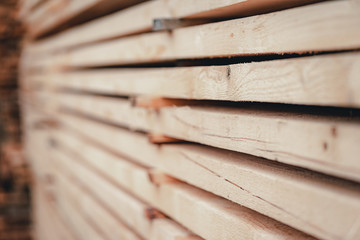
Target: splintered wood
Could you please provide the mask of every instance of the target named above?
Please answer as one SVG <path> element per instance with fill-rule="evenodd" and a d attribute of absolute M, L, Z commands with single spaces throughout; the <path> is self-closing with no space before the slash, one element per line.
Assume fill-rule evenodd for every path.
<path fill-rule="evenodd" d="M 136 0 L 48 1 L 22 0 L 18 14 L 27 27 L 28 40 L 21 59 L 21 101 L 26 157 L 30 159 L 35 178 L 34 201 L 35 236 L 39 239 L 67 239 L 82 240 L 93 239 L 208 240 L 231 239 L 338 239 L 355 240 L 360 238 L 360 137 L 360 3 L 351 0 L 327 1 L 305 0 L 236 0 L 228 1 L 164 0 L 142 1 Z"/>

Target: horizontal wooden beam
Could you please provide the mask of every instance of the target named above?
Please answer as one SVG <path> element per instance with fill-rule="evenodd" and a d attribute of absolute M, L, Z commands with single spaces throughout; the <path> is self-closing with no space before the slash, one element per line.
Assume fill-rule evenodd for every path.
<path fill-rule="evenodd" d="M 95 93 L 128 96 L 144 95 L 150 97 L 160 96 L 169 98 L 207 100 L 266 102 L 350 107 L 360 107 L 360 84 L 357 77 L 360 73 L 360 53 L 342 53 L 319 56 L 239 64 L 224 66 L 188 67 L 145 69 L 129 69 L 81 71 L 69 73 L 60 73 L 47 76 L 32 75 L 28 77 L 34 85 L 46 82 L 51 82 L 59 88 L 66 88 L 79 91 L 86 91 Z"/>

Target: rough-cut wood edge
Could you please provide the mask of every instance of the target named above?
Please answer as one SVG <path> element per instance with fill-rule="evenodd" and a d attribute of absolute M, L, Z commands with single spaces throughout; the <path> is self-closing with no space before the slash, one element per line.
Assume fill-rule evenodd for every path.
<path fill-rule="evenodd" d="M 134 106 L 145 108 L 153 109 L 157 110 L 163 108 L 163 107 L 176 106 L 182 106 L 189 105 L 191 102 L 185 100 L 179 99 L 170 99 L 159 97 L 138 96 L 137 96 L 132 99 L 131 99 Z"/>

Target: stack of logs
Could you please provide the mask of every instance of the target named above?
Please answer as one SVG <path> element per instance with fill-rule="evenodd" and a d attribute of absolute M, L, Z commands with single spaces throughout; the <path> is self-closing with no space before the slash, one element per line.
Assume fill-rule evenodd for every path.
<path fill-rule="evenodd" d="M 27 27 L 28 40 L 21 61 L 21 104 L 24 119 L 25 151 L 34 171 L 34 218 L 36 225 L 36 235 L 39 240 L 138 239 L 163 240 L 306 239 L 355 240 L 360 238 L 360 1 L 356 0 L 321 1 L 317 0 L 159 0 L 148 1 L 130 0 L 46 0 L 22 0 L 21 17 Z"/>

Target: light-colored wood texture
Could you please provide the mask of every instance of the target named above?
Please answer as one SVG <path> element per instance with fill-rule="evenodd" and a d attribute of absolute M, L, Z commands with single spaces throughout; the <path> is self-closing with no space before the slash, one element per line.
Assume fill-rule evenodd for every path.
<path fill-rule="evenodd" d="M 358 30 L 360 23 L 359 6 L 351 1 L 330 1 L 283 11 L 240 19 L 184 28 L 169 32 L 151 33 L 109 41 L 84 47 L 76 50 L 58 54 L 52 58 L 34 60 L 29 53 L 28 68 L 57 66 L 55 67 L 74 67 L 101 66 L 119 64 L 133 64 L 181 59 L 268 54 L 301 53 L 308 52 L 334 51 L 356 49 L 360 48 L 360 34 Z"/>
<path fill-rule="evenodd" d="M 84 240 L 87 239 L 99 239 L 97 240 L 105 239 L 103 232 L 96 227 L 92 222 L 88 220 L 86 216 L 82 215 L 80 207 L 76 199 L 71 199 L 65 192 L 60 190 L 57 194 L 57 201 L 56 203 L 57 207 L 57 211 L 64 215 L 68 217 L 69 224 L 73 225 L 77 233 L 79 238 Z M 56 184 L 61 185 L 62 183 L 60 178 L 56 178 Z M 56 188 L 61 190 L 61 186 Z"/>
<path fill-rule="evenodd" d="M 53 13 L 57 10 L 60 11 L 66 6 L 66 2 L 61 0 L 50 0 L 48 1 L 37 8 L 32 12 L 29 15 L 25 22 L 25 25 L 26 23 L 28 29 L 31 30 L 31 29 L 36 23 L 45 18 L 47 14 L 55 14 Z"/>
<path fill-rule="evenodd" d="M 23 21 L 26 21 L 30 13 L 42 4 L 48 0 L 25 0 L 23 1 L 18 1 L 18 8 L 19 10 L 17 14 L 17 17 Z"/>
<path fill-rule="evenodd" d="M 124 190 L 117 189 L 99 176 L 85 167 L 78 163 L 74 162 L 80 160 L 70 160 L 68 155 L 56 153 L 55 161 L 58 161 L 57 166 L 67 165 L 67 167 L 62 167 L 65 172 L 72 177 L 77 176 L 78 182 L 80 179 L 81 187 L 91 189 L 93 195 L 97 195 L 97 198 L 102 198 L 102 201 L 111 209 L 122 216 L 123 221 L 130 222 L 130 226 L 138 225 L 135 228 L 145 239 L 150 236 L 156 237 L 157 235 L 166 236 L 170 239 L 177 238 L 175 237 L 191 240 L 199 240 L 201 239 L 178 225 L 174 222 L 168 219 L 162 220 L 160 224 L 155 224 L 158 219 L 156 215 L 158 211 L 143 203 L 127 193 L 122 193 L 119 195 L 127 196 L 125 202 L 121 201 L 119 203 L 119 199 L 113 197 Z M 169 228 L 163 225 L 170 225 L 173 232 L 169 232 Z M 134 184 L 140 184 L 139 188 L 144 184 L 135 181 Z M 111 192 L 107 191 L 104 192 L 104 188 L 113 190 Z M 122 203 L 121 209 L 116 209 L 120 203 Z M 88 186 L 89 182 L 96 185 L 94 186 Z M 100 183 L 101 183 L 102 188 L 98 188 Z M 71 171 L 68 169 L 77 169 Z M 149 190 L 145 190 L 146 194 Z M 128 201 L 132 199 L 134 201 Z M 58 162 L 59 159 L 61 163 Z"/>
<path fill-rule="evenodd" d="M 209 0 L 204 0 L 200 1 L 194 0 L 174 0 L 170 1 L 160 0 L 156 0 L 143 3 L 85 24 L 68 30 L 64 32 L 41 41 L 36 42 L 32 49 L 35 54 L 48 54 L 52 51 L 66 48 L 97 41 L 114 38 L 136 33 L 150 31 L 152 26 L 153 20 L 157 18 L 187 18 L 216 19 L 247 16 L 262 13 L 268 12 L 315 2 L 317 0 L 298 0 L 294 1 L 282 0 L 275 0 L 270 1 L 266 0 L 229 0 L 225 1 Z"/>
<path fill-rule="evenodd" d="M 128 194 L 115 186 L 110 184 L 103 178 L 84 167 L 64 154 L 58 154 L 57 152 L 53 152 L 53 158 L 59 168 L 62 167 L 64 173 L 66 172 L 72 176 L 76 176 L 77 181 L 83 188 L 87 188 L 92 193 L 93 197 L 97 198 L 103 205 L 108 207 L 115 214 L 121 218 L 124 223 L 132 228 L 140 235 L 145 238 L 151 234 L 151 219 L 146 219 L 145 214 L 146 210 L 150 208 L 150 206 Z"/>
<path fill-rule="evenodd" d="M 42 183 L 37 180 L 36 185 L 32 187 L 33 204 L 34 220 L 36 224 L 35 231 L 35 236 L 40 240 L 50 240 L 48 239 L 61 240 L 65 239 L 74 240 L 80 240 L 72 231 L 71 227 L 68 222 L 64 220 L 59 212 L 57 212 L 53 202 L 49 199 L 45 189 Z"/>
<path fill-rule="evenodd" d="M 98 123 L 93 123 L 87 120 L 71 118 L 63 121 L 69 126 L 83 126 L 79 131 L 73 128 L 56 131 L 56 138 L 70 146 L 90 164 L 101 170 L 114 179 L 120 182 L 129 182 L 128 174 L 133 166 L 120 156 L 124 156 L 148 167 L 159 169 L 179 179 L 235 202 L 301 230 L 321 238 L 326 236 L 326 239 L 337 239 L 345 236 L 349 239 L 356 239 L 358 226 L 357 224 L 360 211 L 360 185 L 334 179 L 317 174 L 276 164 L 247 155 L 191 144 L 166 144 L 159 147 L 148 142 L 145 135 Z M 96 142 L 90 143 L 81 136 L 86 136 Z M 105 151 L 104 147 L 111 149 L 112 153 Z M 75 132 L 81 132 L 80 136 L 75 136 Z M 96 137 L 92 134 L 96 131 Z M 101 139 L 107 139 L 106 143 Z M 307 206 L 302 208 L 298 206 Z"/>
<path fill-rule="evenodd" d="M 61 179 L 63 186 L 64 191 L 61 196 L 69 195 L 78 202 L 78 209 L 83 209 L 82 214 L 88 215 L 93 214 L 93 220 L 98 222 L 98 226 L 102 228 L 104 233 L 107 237 L 107 239 L 129 239 L 127 240 L 136 239 L 144 239 L 139 236 L 136 236 L 130 229 L 125 229 L 119 221 L 114 221 L 114 217 L 110 216 L 108 212 L 105 216 L 104 214 L 104 209 L 101 209 L 91 196 L 90 196 L 70 180 L 62 176 Z M 156 218 L 152 220 L 150 237 L 145 239 L 149 239 L 158 240 L 164 239 L 169 240 L 173 239 L 174 240 L 180 239 L 189 240 L 202 240 L 173 221 L 167 218 Z"/>
<path fill-rule="evenodd" d="M 64 24 L 72 19 L 77 18 L 83 14 L 85 19 L 90 19 L 94 16 L 100 15 L 113 11 L 117 9 L 121 9 L 130 5 L 138 3 L 143 0 L 88 0 L 84 1 L 78 0 L 66 0 L 68 1 L 60 0 L 52 0 L 45 4 L 42 8 L 42 13 L 37 16 L 34 20 L 30 21 L 30 27 L 27 34 L 33 37 L 37 37 L 43 34 L 48 32 L 62 24 Z"/>
<path fill-rule="evenodd" d="M 129 96 L 140 95 L 185 99 L 210 100 L 270 102 L 297 104 L 319 105 L 353 107 L 360 107 L 360 83 L 358 79 L 360 72 L 360 55 L 356 53 L 345 53 L 320 56 L 316 56 L 300 58 L 248 63 L 223 66 L 189 67 L 150 69 L 129 69 L 81 71 L 69 73 L 63 73 L 47 76 L 33 76 L 31 81 L 34 85 L 41 82 L 52 81 L 58 87 L 66 88 L 81 91 L 87 91 L 95 93 Z"/>
<path fill-rule="evenodd" d="M 139 240 L 144 239 L 138 235 L 131 229 L 118 219 L 112 215 L 110 211 L 97 203 L 91 196 L 73 181 L 64 176 L 65 174 L 61 172 L 62 168 L 59 168 L 57 174 L 56 180 L 57 180 L 58 195 L 58 199 L 64 202 L 64 204 L 73 205 L 72 207 L 76 209 L 77 214 L 82 215 L 86 220 L 93 225 L 92 228 L 98 228 L 101 233 L 102 233 L 103 239 L 116 239 Z M 83 238 L 84 240 L 90 238 Z"/>
<path fill-rule="evenodd" d="M 101 234 L 101 239 L 114 239 L 114 237 L 125 239 L 143 239 L 135 234 L 121 222 L 118 215 L 113 213 L 113 208 L 118 208 L 117 206 L 121 201 L 112 195 L 104 194 L 114 204 L 109 206 L 101 200 L 94 200 L 100 196 L 89 193 L 88 188 L 81 183 L 85 179 L 92 179 L 94 175 L 82 175 L 80 171 L 69 174 L 67 168 L 62 167 L 53 158 L 53 153 L 47 153 L 49 147 L 48 142 L 50 129 L 46 129 L 34 131 L 27 130 L 28 140 L 26 141 L 33 152 L 27 155 L 32 158 L 32 163 L 38 163 L 36 166 L 39 177 L 46 178 L 49 174 L 53 176 L 57 185 L 54 192 L 58 203 L 58 207 L 56 211 L 60 212 L 67 221 L 70 222 L 74 232 L 76 232 L 79 239 L 92 239 Z M 156 219 L 151 219 L 150 230 L 142 234 L 154 240 L 159 239 L 174 239 L 199 240 L 201 239 L 171 220 L 167 219 Z M 142 205 L 138 206 L 139 201 L 129 196 L 121 204 L 126 208 L 128 201 L 132 203 L 130 210 L 125 211 L 121 216 L 126 219 L 133 215 L 138 216 L 132 219 L 134 223 L 144 218 L 149 221 L 145 216 L 147 211 L 154 211 L 150 214 L 156 214 L 156 210 L 151 210 L 151 206 Z M 38 228 L 45 229 L 49 227 L 49 222 L 44 225 L 38 225 Z M 65 178 L 70 178 L 64 182 L 72 181 L 71 183 L 61 184 Z M 97 191 L 98 185 L 96 183 L 94 188 L 89 191 Z M 79 190 L 72 189 L 74 184 L 78 185 Z M 32 109 L 31 114 L 37 113 L 36 109 Z M 128 196 L 124 192 L 123 195 L 115 194 L 115 196 Z M 80 182 L 74 177 L 80 175 Z M 120 189 L 112 188 L 111 192 L 116 191 Z M 125 210 L 122 208 L 114 212 Z M 97 232 L 93 232 L 94 230 L 88 228 L 94 228 Z M 72 169 L 71 162 L 68 166 Z M 72 192 L 77 190 L 77 194 Z M 99 205 L 98 201 L 104 205 Z M 98 176 L 95 180 L 100 178 Z"/>
<path fill-rule="evenodd" d="M 175 106 L 165 107 L 157 110 L 132 107 L 130 102 L 123 99 L 95 96 L 90 96 L 62 95 L 60 105 L 72 110 L 133 129 L 145 130 L 155 134 L 162 134 L 169 137 L 200 143 L 216 147 L 245 153 L 277 161 L 359 181 L 360 166 L 357 157 L 359 153 L 360 135 L 360 125 L 358 117 L 353 119 L 330 117 L 322 117 L 308 114 L 294 113 L 278 109 L 272 110 L 244 105 L 233 107 L 198 106 Z"/>
<path fill-rule="evenodd" d="M 146 169 L 133 164 L 128 166 L 127 173 L 128 178 L 122 174 L 117 175 L 123 180 L 115 182 L 138 196 L 143 198 L 175 220 L 205 239 L 268 239 L 287 239 L 291 237 L 293 239 L 312 239 L 312 238 L 290 228 L 275 221 L 243 207 L 239 205 L 183 183 L 168 183 L 160 185 L 154 185 L 150 180 Z M 90 178 L 86 177 L 80 173 L 81 165 L 72 161 L 71 168 L 76 170 L 78 176 L 87 180 L 87 184 L 95 179 L 95 175 Z M 76 158 L 76 156 L 71 156 L 59 152 L 55 155 L 62 163 L 71 161 L 71 158 Z"/>

